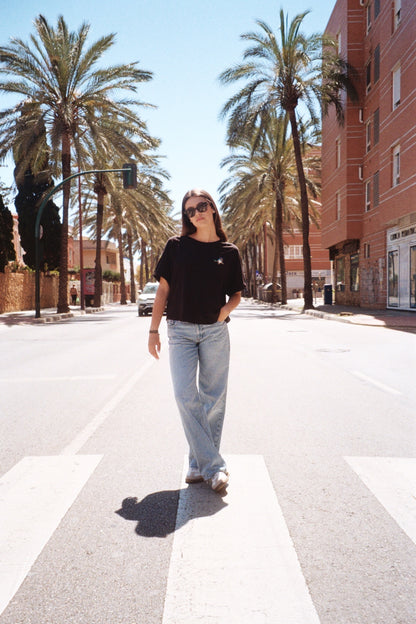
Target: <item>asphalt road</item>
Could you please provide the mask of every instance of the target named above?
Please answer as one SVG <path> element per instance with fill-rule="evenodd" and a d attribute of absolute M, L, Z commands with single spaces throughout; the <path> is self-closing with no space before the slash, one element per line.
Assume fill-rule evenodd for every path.
<path fill-rule="evenodd" d="M 228 498 L 217 497 L 203 485 L 197 488 L 198 512 L 191 519 L 182 475 L 186 446 L 173 398 L 169 374 L 165 331 L 162 327 L 162 359 L 155 363 L 146 352 L 149 318 L 138 317 L 134 306 L 108 308 L 102 313 L 75 318 L 56 324 L 0 326 L 0 555 L 0 624 L 159 624 L 244 622 L 237 614 L 249 578 L 223 596 L 219 570 L 235 562 L 234 577 L 263 531 L 263 517 L 276 512 L 277 520 L 261 549 L 280 559 L 272 531 L 282 532 L 293 548 L 286 565 L 298 575 L 292 585 L 310 600 L 311 615 L 280 619 L 261 596 L 253 624 L 311 624 L 412 624 L 416 621 L 415 474 L 416 335 L 393 330 L 336 323 L 245 302 L 233 313 L 230 325 L 232 352 L 228 405 L 222 447 L 234 468 L 235 498 L 232 471 Z M 191 583 L 209 562 L 213 587 L 217 578 L 222 611 L 201 617 L 174 614 L 174 597 L 181 589 L 181 556 L 186 557 Z M 233 542 L 225 562 L 216 565 L 215 543 L 227 550 L 227 540 Z M 183 537 L 182 524 L 194 529 Z M 298 582 L 301 575 L 306 591 Z"/>

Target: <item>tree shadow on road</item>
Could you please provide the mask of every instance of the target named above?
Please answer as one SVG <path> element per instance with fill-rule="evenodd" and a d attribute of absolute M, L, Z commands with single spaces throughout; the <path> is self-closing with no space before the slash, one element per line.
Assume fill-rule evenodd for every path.
<path fill-rule="evenodd" d="M 191 520 L 200 517 L 205 517 L 213 515 L 224 509 L 227 505 L 219 494 L 211 490 L 207 484 L 202 483 L 178 490 L 171 490 L 156 492 L 148 495 L 140 501 L 135 497 L 127 497 L 123 501 L 120 509 L 115 512 L 126 520 L 138 522 L 134 532 L 144 537 L 157 537 L 164 538 Z"/>

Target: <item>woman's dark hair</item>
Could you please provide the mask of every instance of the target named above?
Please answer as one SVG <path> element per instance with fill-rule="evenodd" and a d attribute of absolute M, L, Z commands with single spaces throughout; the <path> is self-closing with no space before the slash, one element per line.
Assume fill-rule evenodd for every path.
<path fill-rule="evenodd" d="M 215 212 L 213 215 L 216 233 L 220 240 L 224 242 L 227 241 L 227 237 L 223 229 L 218 209 L 211 195 L 206 191 L 202 189 L 191 189 L 184 196 L 182 202 L 182 236 L 189 235 L 197 231 L 195 227 L 185 213 L 185 206 L 188 199 L 193 196 L 202 197 L 208 200 Z"/>

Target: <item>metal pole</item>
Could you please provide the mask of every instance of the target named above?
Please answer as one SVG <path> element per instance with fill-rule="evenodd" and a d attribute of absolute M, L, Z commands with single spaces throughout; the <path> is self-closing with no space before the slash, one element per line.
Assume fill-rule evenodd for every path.
<path fill-rule="evenodd" d="M 125 168 L 121 169 L 114 169 L 92 170 L 84 171 L 74 174 L 63 180 L 55 187 L 49 191 L 42 201 L 37 214 L 35 225 L 35 265 L 36 263 L 35 271 L 35 318 L 40 318 L 40 255 L 39 244 L 40 222 L 45 206 L 51 197 L 68 181 L 82 175 L 110 172 L 121 172 L 125 171 Z"/>
<path fill-rule="evenodd" d="M 82 228 L 83 224 L 82 217 L 81 192 L 81 179 L 79 176 L 78 181 L 78 190 L 79 212 L 79 245 L 80 267 L 80 296 L 81 310 L 85 310 L 84 290 L 83 271 L 83 243 Z"/>

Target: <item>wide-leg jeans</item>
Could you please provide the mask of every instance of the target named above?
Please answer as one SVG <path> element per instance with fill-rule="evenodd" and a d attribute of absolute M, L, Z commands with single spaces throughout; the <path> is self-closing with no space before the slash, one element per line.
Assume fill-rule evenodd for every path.
<path fill-rule="evenodd" d="M 225 412 L 229 365 L 230 347 L 228 328 L 226 322 L 217 322 L 213 324 L 196 324 L 172 320 L 168 320 L 169 353 L 171 373 L 175 397 L 190 450 L 189 455 L 189 465 L 193 468 L 198 468 L 202 476 L 207 480 L 213 477 L 216 472 L 226 469 L 226 464 L 219 451 Z"/>

